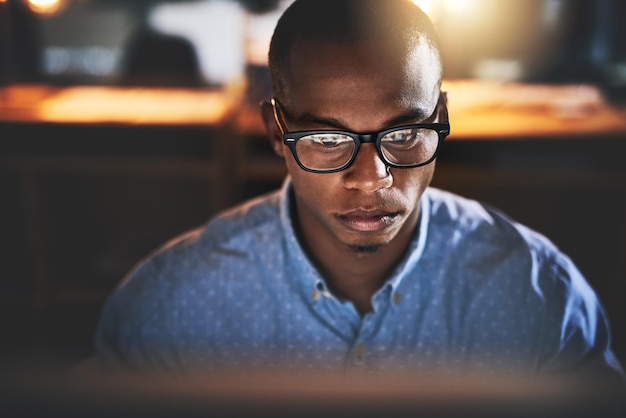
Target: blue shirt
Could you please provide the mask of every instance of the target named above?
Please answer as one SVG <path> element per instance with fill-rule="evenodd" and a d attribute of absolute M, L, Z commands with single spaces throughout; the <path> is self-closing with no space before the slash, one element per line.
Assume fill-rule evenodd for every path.
<path fill-rule="evenodd" d="M 272 368 L 309 370 L 313 372 L 411 370 L 423 372 L 484 371 L 527 373 L 578 372 L 604 370 L 621 373 L 621 369 L 610 348 L 610 334 L 606 316 L 595 294 L 574 264 L 544 237 L 484 205 L 431 187 L 422 195 L 419 227 L 403 260 L 372 299 L 373 311 L 361 317 L 351 302 L 335 297 L 298 242 L 291 217 L 292 189 L 288 178 L 281 190 L 246 203 L 216 217 L 205 226 L 171 241 L 142 261 L 112 293 L 103 309 L 95 341 L 98 355 L 110 366 L 177 372 L 239 368 Z"/>

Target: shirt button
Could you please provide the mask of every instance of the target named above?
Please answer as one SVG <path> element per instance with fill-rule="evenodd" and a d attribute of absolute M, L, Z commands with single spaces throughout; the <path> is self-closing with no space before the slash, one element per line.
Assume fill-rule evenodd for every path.
<path fill-rule="evenodd" d="M 320 292 L 316 290 L 313 290 L 311 295 L 313 299 L 313 300 L 318 301 L 320 298 Z"/>
<path fill-rule="evenodd" d="M 356 347 L 355 352 L 357 359 L 362 360 L 367 350 L 365 344 L 361 344 Z"/>
<path fill-rule="evenodd" d="M 393 300 L 395 304 L 399 304 L 401 302 L 402 296 L 399 292 L 396 292 L 393 296 Z"/>

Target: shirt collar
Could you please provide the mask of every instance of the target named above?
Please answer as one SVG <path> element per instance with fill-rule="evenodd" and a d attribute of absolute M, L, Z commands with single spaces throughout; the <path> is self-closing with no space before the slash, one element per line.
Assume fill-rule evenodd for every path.
<path fill-rule="evenodd" d="M 286 256 L 295 276 L 307 289 L 324 287 L 322 288 L 327 289 L 325 282 L 304 251 L 298 240 L 293 222 L 292 211 L 294 207 L 293 198 L 293 186 L 288 175 L 282 185 L 280 197 L 280 220 L 284 236 Z"/>
<path fill-rule="evenodd" d="M 417 233 L 410 242 L 404 257 L 395 269 L 387 283 L 391 285 L 394 291 L 396 291 L 401 282 L 410 272 L 414 270 L 417 264 L 423 255 L 426 245 L 431 214 L 431 205 L 428 190 L 427 188 L 420 200 L 420 214 L 418 224 Z"/>

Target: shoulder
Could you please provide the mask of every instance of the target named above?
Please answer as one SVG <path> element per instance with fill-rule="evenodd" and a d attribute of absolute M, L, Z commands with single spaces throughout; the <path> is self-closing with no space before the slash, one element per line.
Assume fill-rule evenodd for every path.
<path fill-rule="evenodd" d="M 249 259 L 260 250 L 264 248 L 263 242 L 267 240 L 272 232 L 274 237 L 280 233 L 279 200 L 279 193 L 273 193 L 244 203 L 221 213 L 214 217 L 205 225 L 182 234 L 167 242 L 152 252 L 144 259 L 140 261 L 130 273 L 121 286 L 138 276 L 153 275 L 157 273 L 161 275 L 185 276 L 196 270 L 214 269 L 217 262 L 234 258 L 240 260 Z"/>
<path fill-rule="evenodd" d="M 599 302 L 595 293 L 575 263 L 546 236 L 514 220 L 499 210 L 484 203 L 432 188 L 428 193 L 431 217 L 428 230 L 430 249 L 429 255 L 445 266 L 446 273 L 454 272 L 454 283 L 460 282 L 462 287 L 481 289 L 487 296 L 516 294 L 516 300 L 508 303 L 528 312 L 529 316 L 543 316 L 545 325 L 548 318 L 557 329 L 561 326 L 566 317 L 577 312 L 595 312 L 600 309 Z"/>
<path fill-rule="evenodd" d="M 430 222 L 433 229 L 468 237 L 476 244 L 480 244 L 502 248 L 510 250 L 514 247 L 524 248 L 535 253 L 542 258 L 548 258 L 557 263 L 568 267 L 571 262 L 552 240 L 539 231 L 521 223 L 498 208 L 481 201 L 460 196 L 453 193 L 434 188 L 428 188 L 426 194 L 430 216 Z"/>
<path fill-rule="evenodd" d="M 99 356 L 110 366 L 124 366 L 142 367 L 158 361 L 160 367 L 169 367 L 169 363 L 176 364 L 178 344 L 186 344 L 213 335 L 212 318 L 222 315 L 232 306 L 239 306 L 249 301 L 241 298 L 242 294 L 251 297 L 255 294 L 248 289 L 257 289 L 262 271 L 272 264 L 263 262 L 270 253 L 275 257 L 281 246 L 280 193 L 276 192 L 244 203 L 218 215 L 203 226 L 180 235 L 158 248 L 137 264 L 111 293 L 103 306 L 95 336 L 95 346 Z"/>
<path fill-rule="evenodd" d="M 487 204 L 437 189 L 429 189 L 425 195 L 430 218 L 429 227 L 429 240 L 435 248 L 431 254 L 445 258 L 441 263 L 450 266 L 446 271 L 460 272 L 456 283 L 465 290 L 478 284 L 479 296 L 485 296 L 485 304 L 504 304 L 511 307 L 513 313 L 522 317 L 518 323 L 532 322 L 537 344 L 538 357 L 537 366 L 544 371 L 556 372 L 583 368 L 590 365 L 619 370 L 619 366 L 613 358 L 610 349 L 610 332 L 605 312 L 594 290 L 574 262 L 549 239 L 541 233 L 518 222 L 499 210 Z M 505 295 L 504 301 L 493 302 L 494 295 Z"/>
<path fill-rule="evenodd" d="M 206 297 L 206 292 L 212 288 L 230 286 L 243 286 L 253 278 L 250 272 L 260 270 L 255 267 L 262 264 L 268 253 L 275 253 L 280 247 L 281 226 L 279 216 L 279 194 L 272 194 L 248 202 L 219 214 L 205 225 L 182 234 L 169 241 L 138 262 L 113 291 L 106 302 L 102 317 L 112 319 L 117 316 L 138 321 L 144 316 L 169 315 L 168 310 L 180 303 L 191 303 Z"/>
<path fill-rule="evenodd" d="M 453 237 L 460 242 L 471 241 L 472 245 L 486 250 L 490 247 L 507 251 L 515 249 L 525 249 L 549 257 L 560 255 L 560 251 L 551 240 L 541 233 L 519 222 L 500 210 L 484 202 L 459 196 L 453 193 L 430 187 L 425 194 L 429 215 L 429 232 L 433 234 L 435 238 L 441 238 L 439 235 Z"/>

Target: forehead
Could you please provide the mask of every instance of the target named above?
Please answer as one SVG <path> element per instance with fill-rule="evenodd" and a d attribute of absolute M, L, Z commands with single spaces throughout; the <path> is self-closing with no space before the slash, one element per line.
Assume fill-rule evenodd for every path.
<path fill-rule="evenodd" d="M 323 116 L 331 113 L 335 116 L 344 113 L 378 109 L 377 114 L 399 112 L 408 109 L 422 109 L 427 116 L 432 112 L 437 100 L 441 78 L 441 69 L 438 54 L 424 41 L 419 41 L 400 52 L 381 42 L 339 43 L 312 41 L 296 41 L 285 66 L 285 80 L 287 87 L 281 100 L 293 112 L 305 112 Z"/>

